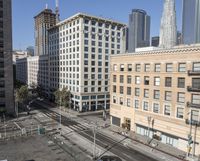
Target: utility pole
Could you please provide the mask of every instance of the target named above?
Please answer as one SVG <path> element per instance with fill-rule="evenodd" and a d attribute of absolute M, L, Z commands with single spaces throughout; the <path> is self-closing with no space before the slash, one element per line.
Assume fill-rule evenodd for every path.
<path fill-rule="evenodd" d="M 61 134 L 61 126 L 62 121 L 61 118 L 62 120 L 61 116 L 62 118 L 61 113 L 62 115 L 61 110 L 61 100 L 62 100 L 60 96 L 60 136 Z"/>

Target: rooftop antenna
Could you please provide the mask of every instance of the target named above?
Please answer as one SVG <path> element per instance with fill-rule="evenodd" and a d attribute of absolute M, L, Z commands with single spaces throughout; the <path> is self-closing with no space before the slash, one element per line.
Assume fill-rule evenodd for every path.
<path fill-rule="evenodd" d="M 56 11 L 55 9 L 56 17 L 56 23 L 59 23 L 60 21 L 59 7 L 59 2 L 60 1 L 56 0 Z"/>
<path fill-rule="evenodd" d="M 46 2 L 46 7 L 44 8 L 48 9 L 48 4 Z"/>

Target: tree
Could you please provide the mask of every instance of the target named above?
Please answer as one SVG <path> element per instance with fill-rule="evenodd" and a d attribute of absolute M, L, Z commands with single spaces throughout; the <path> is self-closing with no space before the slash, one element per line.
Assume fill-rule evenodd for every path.
<path fill-rule="evenodd" d="M 23 105 L 23 106 L 28 103 L 28 102 L 31 97 L 30 93 L 29 95 L 28 87 L 29 86 L 26 85 L 22 86 L 18 89 L 16 91 L 16 99 L 17 103 L 19 103 Z"/>
<path fill-rule="evenodd" d="M 66 88 L 64 88 L 61 90 L 57 89 L 54 93 L 55 97 L 55 101 L 57 105 L 59 105 L 63 106 L 67 108 L 71 108 L 70 107 L 71 94 L 69 90 L 65 87 Z"/>

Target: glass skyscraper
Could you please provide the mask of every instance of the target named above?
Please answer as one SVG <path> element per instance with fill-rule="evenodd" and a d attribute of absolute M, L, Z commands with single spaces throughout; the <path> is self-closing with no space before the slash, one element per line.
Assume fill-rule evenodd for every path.
<path fill-rule="evenodd" d="M 200 43 L 200 0 L 183 0 L 183 10 L 182 27 L 183 39 L 183 43 L 186 44 Z"/>
<path fill-rule="evenodd" d="M 129 16 L 129 21 L 128 38 L 128 52 L 134 52 L 135 50 L 135 48 L 141 47 L 145 47 L 150 45 L 150 18 L 144 10 L 137 9 L 133 9 L 131 14 Z"/>

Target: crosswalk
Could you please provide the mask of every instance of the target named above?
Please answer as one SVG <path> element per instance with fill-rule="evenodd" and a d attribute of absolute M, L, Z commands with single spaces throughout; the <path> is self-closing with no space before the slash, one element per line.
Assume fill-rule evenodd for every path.
<path fill-rule="evenodd" d="M 88 123 L 84 122 L 79 123 L 75 121 L 69 119 L 69 121 L 66 117 L 62 117 L 62 133 L 66 134 L 74 132 L 78 132 L 87 131 L 89 128 L 90 130 L 90 125 Z M 57 117 L 57 119 L 61 116 L 57 113 L 51 113 L 47 112 L 47 113 L 44 114 L 43 112 L 43 114 L 52 119 L 56 119 Z"/>

